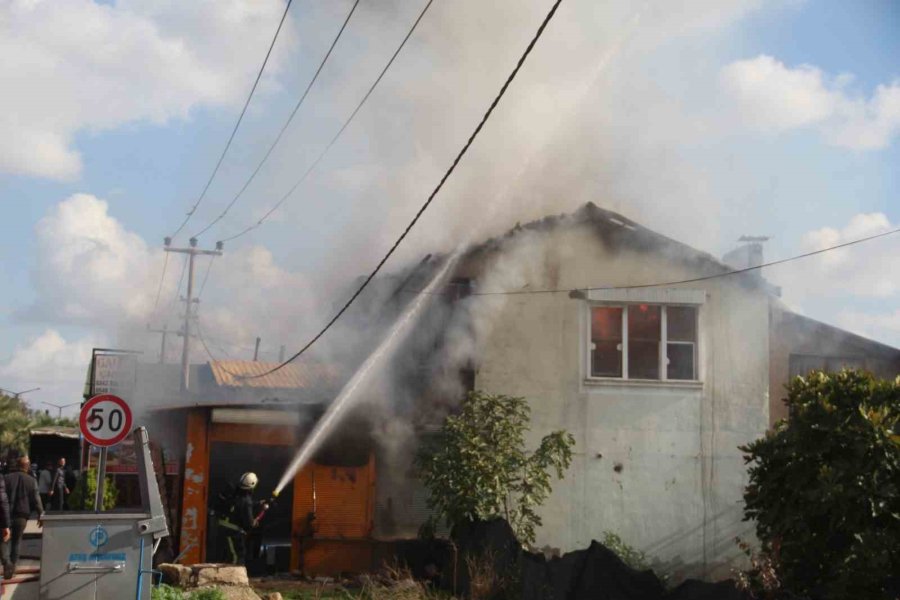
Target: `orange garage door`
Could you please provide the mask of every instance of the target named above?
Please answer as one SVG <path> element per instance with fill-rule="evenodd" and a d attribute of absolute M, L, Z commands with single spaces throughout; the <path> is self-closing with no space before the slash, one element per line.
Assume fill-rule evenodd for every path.
<path fill-rule="evenodd" d="M 369 463 L 358 467 L 331 466 L 312 464 L 307 466 L 296 476 L 294 484 L 293 517 L 292 567 L 314 575 L 366 571 L 371 566 L 371 547 L 370 538 L 373 522 L 375 469 L 374 457 L 370 456 Z M 312 514 L 316 517 L 312 521 L 307 516 Z"/>

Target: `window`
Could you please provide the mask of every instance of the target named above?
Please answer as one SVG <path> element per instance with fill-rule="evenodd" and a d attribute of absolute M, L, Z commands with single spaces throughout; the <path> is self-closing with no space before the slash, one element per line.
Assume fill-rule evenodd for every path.
<path fill-rule="evenodd" d="M 590 346 L 590 377 L 650 380 L 697 380 L 697 306 L 691 306 L 636 303 L 617 306 L 591 306 L 590 311 L 591 317 Z"/>

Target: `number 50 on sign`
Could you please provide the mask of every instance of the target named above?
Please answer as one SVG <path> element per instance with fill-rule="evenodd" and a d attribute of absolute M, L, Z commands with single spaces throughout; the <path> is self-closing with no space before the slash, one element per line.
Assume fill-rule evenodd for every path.
<path fill-rule="evenodd" d="M 110 394 L 102 394 L 92 398 L 85 403 L 81 410 L 79 421 L 81 433 L 90 444 L 101 447 L 108 447 L 119 443 L 129 434 L 132 424 L 132 414 L 129 406 L 120 397 Z"/>

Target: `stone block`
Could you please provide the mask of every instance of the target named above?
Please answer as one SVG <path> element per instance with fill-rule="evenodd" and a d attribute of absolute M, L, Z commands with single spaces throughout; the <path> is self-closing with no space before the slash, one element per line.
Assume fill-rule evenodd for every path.
<path fill-rule="evenodd" d="M 250 587 L 242 586 L 225 585 L 221 586 L 206 586 L 197 589 L 216 589 L 220 591 L 225 600 L 262 600 L 258 594 Z"/>
<path fill-rule="evenodd" d="M 197 586 L 249 586 L 249 581 L 246 568 L 244 566 L 224 565 L 204 565 L 199 568 L 195 568 Z"/>
<path fill-rule="evenodd" d="M 193 571 L 190 567 L 177 564 L 163 563 L 159 565 L 158 569 L 163 575 L 163 583 L 178 587 L 185 588 L 191 585 Z"/>

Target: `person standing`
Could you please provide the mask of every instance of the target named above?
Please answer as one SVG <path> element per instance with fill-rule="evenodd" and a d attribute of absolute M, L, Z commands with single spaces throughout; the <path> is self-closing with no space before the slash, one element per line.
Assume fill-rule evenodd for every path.
<path fill-rule="evenodd" d="M 40 471 L 38 477 L 38 488 L 41 499 L 44 506 L 49 506 L 50 503 L 49 496 L 53 479 L 53 471 L 52 462 L 48 460 L 44 463 L 44 467 Z"/>
<path fill-rule="evenodd" d="M 11 536 L 10 525 L 10 518 L 8 497 L 6 493 L 5 479 L 4 475 L 0 475 L 0 534 L 2 534 L 2 545 L 3 553 L 0 553 L 0 559 L 5 555 L 5 547 Z M 0 581 L 0 595 L 2 595 L 2 580 L 6 574 L 4 567 Z M 5 568 L 5 559 L 3 563 Z"/>
<path fill-rule="evenodd" d="M 54 473 L 49 493 L 50 503 L 51 510 L 60 511 L 65 510 L 65 501 L 70 491 L 66 482 L 66 462 L 65 458 L 60 458 L 58 462 L 58 466 Z"/>
<path fill-rule="evenodd" d="M 11 533 L 10 530 L 11 525 L 10 514 L 10 508 L 8 496 L 6 492 L 5 477 L 0 475 L 0 535 L 4 544 L 9 541 Z"/>
<path fill-rule="evenodd" d="M 37 482 L 30 474 L 30 468 L 31 464 L 28 456 L 21 456 L 17 463 L 18 470 L 5 475 L 5 486 L 9 502 L 10 518 L 10 540 L 3 545 L 3 571 L 5 579 L 11 578 L 14 574 L 19 555 L 19 546 L 24 533 L 27 522 L 32 513 L 37 513 L 39 521 L 43 518 L 43 507 L 38 490 Z"/>
<path fill-rule="evenodd" d="M 226 546 L 224 559 L 232 564 L 245 565 L 248 558 L 252 558 L 250 535 L 252 530 L 257 527 L 258 523 L 253 513 L 254 509 L 253 492 L 258 483 L 258 478 L 253 472 L 243 473 L 231 500 L 227 513 L 219 517 L 218 525 L 225 533 Z"/>

